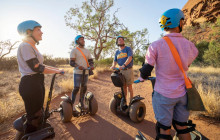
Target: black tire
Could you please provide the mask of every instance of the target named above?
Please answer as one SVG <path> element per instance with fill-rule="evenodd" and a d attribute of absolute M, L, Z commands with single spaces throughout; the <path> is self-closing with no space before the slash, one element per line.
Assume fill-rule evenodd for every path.
<path fill-rule="evenodd" d="M 142 140 L 142 138 L 138 135 L 137 134 L 135 140 Z"/>
<path fill-rule="evenodd" d="M 15 137 L 15 139 L 13 140 L 21 140 L 21 139 L 24 135 L 24 133 L 19 131 L 17 131 Z"/>
<path fill-rule="evenodd" d="M 110 109 L 112 113 L 117 114 L 117 102 L 115 98 L 113 97 L 110 102 L 109 106 L 109 110 Z"/>
<path fill-rule="evenodd" d="M 97 113 L 98 109 L 98 103 L 94 96 L 93 96 L 91 100 L 90 101 L 90 113 L 88 114 L 92 115 L 95 115 Z"/>
<path fill-rule="evenodd" d="M 60 103 L 60 108 L 61 106 L 62 110 L 60 113 L 61 119 L 63 123 L 69 122 L 71 120 L 72 116 L 72 105 L 70 103 L 63 101 Z"/>
<path fill-rule="evenodd" d="M 144 103 L 140 101 L 136 101 L 138 102 L 133 103 L 130 108 L 129 113 L 130 119 L 134 122 L 139 122 L 143 121 L 146 113 L 146 107 Z"/>

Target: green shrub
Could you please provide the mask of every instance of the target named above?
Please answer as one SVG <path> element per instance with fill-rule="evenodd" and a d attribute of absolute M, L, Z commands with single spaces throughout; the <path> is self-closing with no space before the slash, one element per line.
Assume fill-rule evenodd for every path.
<path fill-rule="evenodd" d="M 208 47 L 208 51 L 207 49 L 204 53 L 203 59 L 204 57 L 205 62 L 206 62 L 210 65 L 214 66 L 215 67 L 220 67 L 220 42 L 219 42 L 215 40 L 214 40 L 210 42 Z"/>
<path fill-rule="evenodd" d="M 194 63 L 204 63 L 204 58 L 203 57 L 204 53 L 208 48 L 209 44 L 210 43 L 206 41 L 202 41 L 198 43 L 197 42 L 196 46 L 199 52 L 198 56 L 196 57 L 198 58 L 196 58 Z"/>
<path fill-rule="evenodd" d="M 16 69 L 18 66 L 17 61 L 17 57 L 13 56 L 14 57 L 5 57 L 0 60 L 0 70 L 5 70 Z"/>
<path fill-rule="evenodd" d="M 135 62 L 132 62 L 136 65 L 142 65 L 143 63 L 144 61 L 145 63 L 145 57 L 144 56 L 136 55 L 133 57 L 133 61 Z"/>
<path fill-rule="evenodd" d="M 95 60 L 95 66 L 101 66 L 99 67 L 106 66 L 111 66 L 113 62 L 113 58 L 105 58 L 107 59 Z"/>
<path fill-rule="evenodd" d="M 44 59 L 44 64 L 51 66 L 55 66 L 59 65 L 68 64 L 69 63 L 69 59 L 67 58 L 53 58 L 52 55 L 43 55 Z"/>
<path fill-rule="evenodd" d="M 18 68 L 17 57 L 15 56 L 11 56 L 13 57 L 5 57 L 0 60 L 0 70 L 9 70 L 16 69 Z M 67 64 L 69 63 L 69 59 L 67 58 L 52 58 L 52 56 L 47 55 L 43 55 L 44 59 L 44 64 L 51 66 L 55 66 Z"/>

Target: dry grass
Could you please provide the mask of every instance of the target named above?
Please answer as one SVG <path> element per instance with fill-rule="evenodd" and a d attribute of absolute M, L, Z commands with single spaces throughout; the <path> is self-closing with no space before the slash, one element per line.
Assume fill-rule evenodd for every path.
<path fill-rule="evenodd" d="M 198 86 L 198 90 L 200 94 L 202 99 L 207 112 L 205 112 L 206 116 L 209 116 L 216 119 L 220 120 L 220 96 L 219 96 L 215 93 L 220 92 L 215 90 L 214 90 L 210 88 L 209 87 L 208 92 L 204 92 L 204 88 L 203 88 L 202 84 L 199 84 Z"/>
<path fill-rule="evenodd" d="M 0 123 L 1 123 L 5 120 L 22 112 L 24 112 L 25 108 L 24 110 L 24 106 L 21 96 L 18 94 L 20 93 L 10 93 L 7 97 L 6 96 L 7 100 L 4 98 L 0 98 Z"/>
<path fill-rule="evenodd" d="M 59 82 L 58 83 L 58 84 L 61 88 L 61 92 L 71 92 L 73 88 L 73 78 L 71 77 L 68 79 L 63 79 Z"/>
<path fill-rule="evenodd" d="M 196 86 L 203 100 L 205 107 L 207 110 L 208 111 L 204 113 L 208 116 L 219 120 L 220 120 L 220 79 L 220 68 L 206 67 L 190 67 L 188 74 L 188 75 L 192 81 Z"/>
<path fill-rule="evenodd" d="M 189 70 L 189 72 L 193 73 L 197 73 L 212 74 L 220 74 L 220 68 L 208 67 L 201 67 L 203 68 L 199 67 L 190 67 Z"/>
<path fill-rule="evenodd" d="M 93 71 L 94 75 L 89 76 L 89 79 L 97 79 L 100 73 L 108 72 L 109 71 L 113 71 L 108 67 L 96 67 Z"/>

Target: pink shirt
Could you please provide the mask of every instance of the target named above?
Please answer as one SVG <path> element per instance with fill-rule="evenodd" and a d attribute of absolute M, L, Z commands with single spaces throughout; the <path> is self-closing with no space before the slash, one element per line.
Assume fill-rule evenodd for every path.
<path fill-rule="evenodd" d="M 184 77 L 183 74 L 179 68 L 175 61 L 168 45 L 164 39 L 159 39 L 151 44 L 147 51 L 146 56 L 145 63 L 147 63 L 153 66 L 155 66 L 156 76 L 156 81 L 155 85 L 154 90 L 159 93 L 166 97 L 171 98 L 176 98 L 184 96 L 186 92 L 185 85 Z M 179 33 L 172 33 L 165 35 L 170 38 L 177 50 L 180 56 L 182 62 L 183 68 L 186 72 L 188 69 L 188 67 L 198 55 L 198 51 L 194 44 L 186 39 Z"/>

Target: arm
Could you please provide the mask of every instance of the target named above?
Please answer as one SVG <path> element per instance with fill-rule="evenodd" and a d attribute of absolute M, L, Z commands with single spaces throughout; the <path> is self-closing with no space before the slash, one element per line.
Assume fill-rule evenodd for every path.
<path fill-rule="evenodd" d="M 62 74 L 63 71 L 64 73 L 64 70 L 60 70 L 60 69 L 49 66 L 45 66 L 45 68 L 43 72 L 45 74 L 51 74 L 55 73 Z"/>
<path fill-rule="evenodd" d="M 141 78 L 146 79 L 150 76 L 151 76 L 151 73 L 154 67 L 154 66 L 149 65 L 151 64 L 146 63 L 141 67 L 143 68 L 139 69 L 141 77 Z"/>
<path fill-rule="evenodd" d="M 132 56 L 129 56 L 123 66 L 120 67 L 125 68 L 132 60 L 133 59 Z"/>
<path fill-rule="evenodd" d="M 75 62 L 76 59 L 74 58 L 70 58 L 70 66 L 74 67 L 78 69 L 83 70 L 85 68 L 81 66 L 76 63 Z"/>
<path fill-rule="evenodd" d="M 110 69 L 114 69 L 117 64 L 117 62 L 113 60 L 113 63 L 111 67 L 110 68 Z"/>
<path fill-rule="evenodd" d="M 117 51 L 116 51 L 112 65 L 110 68 L 110 69 L 114 69 L 117 64 Z"/>
<path fill-rule="evenodd" d="M 43 65 L 46 67 L 50 69 L 59 70 L 59 68 L 54 67 L 46 65 Z"/>
<path fill-rule="evenodd" d="M 37 58 L 34 58 L 26 61 L 29 67 L 35 72 L 47 74 L 58 73 L 60 74 L 61 72 L 65 72 L 64 71 L 57 68 L 41 64 L 39 62 Z"/>

